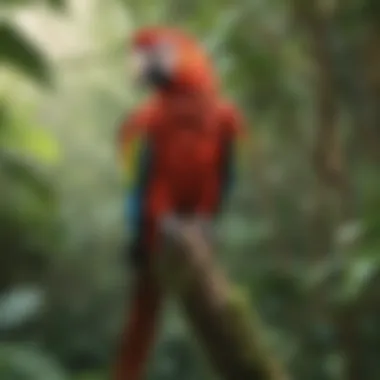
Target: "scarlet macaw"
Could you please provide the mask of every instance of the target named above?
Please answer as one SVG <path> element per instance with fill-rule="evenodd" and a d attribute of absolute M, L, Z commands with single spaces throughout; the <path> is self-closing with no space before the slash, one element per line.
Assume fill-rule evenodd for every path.
<path fill-rule="evenodd" d="M 235 142 L 243 127 L 242 117 L 235 106 L 220 95 L 217 78 L 211 63 L 205 52 L 195 40 L 181 31 L 168 28 L 146 28 L 136 33 L 133 40 L 133 52 L 138 63 L 139 77 L 154 90 L 152 98 L 136 109 L 121 125 L 119 136 L 119 151 L 125 166 L 130 168 L 132 154 L 137 158 L 137 177 L 133 183 L 132 195 L 129 195 L 129 223 L 133 225 L 135 231 L 130 253 L 137 270 L 137 281 L 130 317 L 121 340 L 121 347 L 114 376 L 114 380 L 141 380 L 149 351 L 154 341 L 157 318 L 161 303 L 161 292 L 150 271 L 151 257 L 155 252 L 158 222 L 167 214 L 181 214 L 196 215 L 211 219 L 215 217 L 231 185 L 232 180 Z M 140 142 L 140 150 L 134 149 L 134 143 Z"/>

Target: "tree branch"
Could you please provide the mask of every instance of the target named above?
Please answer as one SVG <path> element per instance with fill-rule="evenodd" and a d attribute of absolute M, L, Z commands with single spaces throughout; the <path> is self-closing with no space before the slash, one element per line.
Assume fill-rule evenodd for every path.
<path fill-rule="evenodd" d="M 247 380 L 287 380 L 286 376 L 278 364 L 266 349 L 260 333 L 262 328 L 256 316 L 252 317 L 245 299 L 235 291 L 220 268 L 214 262 L 211 252 L 195 222 L 172 221 L 169 226 L 163 226 L 163 245 L 157 261 L 158 277 L 162 285 L 177 297 L 210 361 L 223 379 L 230 380 L 242 379 Z"/>

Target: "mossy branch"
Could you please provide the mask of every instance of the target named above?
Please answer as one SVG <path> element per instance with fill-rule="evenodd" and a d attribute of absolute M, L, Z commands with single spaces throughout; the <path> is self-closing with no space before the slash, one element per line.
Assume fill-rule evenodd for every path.
<path fill-rule="evenodd" d="M 231 380 L 287 380 L 285 373 L 269 351 L 266 348 L 261 335 L 262 326 L 250 308 L 245 297 L 239 294 L 229 282 L 219 266 L 215 263 L 209 247 L 206 243 L 195 220 L 186 222 L 172 219 L 169 223 L 163 223 L 162 234 L 163 244 L 157 258 L 158 277 L 161 285 L 177 297 L 207 356 L 222 379 Z"/>

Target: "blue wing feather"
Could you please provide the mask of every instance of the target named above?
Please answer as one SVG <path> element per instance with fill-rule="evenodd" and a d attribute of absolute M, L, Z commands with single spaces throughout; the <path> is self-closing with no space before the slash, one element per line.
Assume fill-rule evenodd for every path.
<path fill-rule="evenodd" d="M 136 175 L 135 182 L 133 183 L 131 191 L 127 194 L 125 202 L 126 212 L 126 221 L 129 226 L 131 226 L 134 233 L 138 234 L 143 221 L 143 213 L 144 203 L 149 182 L 151 167 L 151 158 L 152 156 L 150 147 L 148 141 L 145 140 L 142 144 L 140 152 L 138 152 L 138 156 L 136 162 Z"/>

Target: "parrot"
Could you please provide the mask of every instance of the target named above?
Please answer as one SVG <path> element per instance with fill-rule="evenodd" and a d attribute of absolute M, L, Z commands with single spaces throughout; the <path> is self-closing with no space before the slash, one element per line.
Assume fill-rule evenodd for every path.
<path fill-rule="evenodd" d="M 195 37 L 177 28 L 150 26 L 136 31 L 132 38 L 130 59 L 134 63 L 135 75 L 139 82 L 151 90 L 149 97 L 122 119 L 117 136 L 117 149 L 127 176 L 129 176 L 127 187 L 127 219 L 133 230 L 133 237 L 128 247 L 128 257 L 131 261 L 136 274 L 129 315 L 120 340 L 120 346 L 113 372 L 112 380 L 142 380 L 147 367 L 150 351 L 154 345 L 158 321 L 163 299 L 163 293 L 152 273 L 152 260 L 157 250 L 160 222 L 168 215 L 198 216 L 203 220 L 212 222 L 219 213 L 233 183 L 236 164 L 236 144 L 245 131 L 243 117 L 237 106 L 221 94 L 220 84 L 209 55 Z"/>

